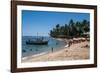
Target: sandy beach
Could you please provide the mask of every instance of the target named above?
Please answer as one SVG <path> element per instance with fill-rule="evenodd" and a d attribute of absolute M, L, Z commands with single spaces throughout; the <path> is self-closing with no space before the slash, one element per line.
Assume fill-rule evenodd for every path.
<path fill-rule="evenodd" d="M 60 50 L 52 52 L 53 51 L 47 52 L 49 53 L 45 53 L 38 55 L 34 56 L 34 55 L 23 58 L 22 57 L 22 62 L 35 62 L 42 61 L 40 62 L 44 61 L 42 62 L 47 61 L 57 61 L 70 60 L 78 60 L 89 59 L 89 54 L 90 48 L 85 46 L 88 45 L 89 45 L 89 41 L 86 41 L 82 42 L 73 44 L 69 47 L 67 47 L 68 43 L 66 46 Z"/>

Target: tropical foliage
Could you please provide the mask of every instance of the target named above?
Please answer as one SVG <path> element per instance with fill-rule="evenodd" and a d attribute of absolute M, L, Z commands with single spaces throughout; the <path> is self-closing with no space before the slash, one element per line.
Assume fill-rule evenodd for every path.
<path fill-rule="evenodd" d="M 68 24 L 65 24 L 61 26 L 62 25 L 58 24 L 54 27 L 56 28 L 53 28 L 50 32 L 50 36 L 52 37 L 59 38 L 57 37 L 69 38 L 78 37 L 82 36 L 83 33 L 89 32 L 90 28 L 90 26 L 89 28 L 90 24 L 89 21 L 85 20 L 81 21 L 77 21 L 75 22 L 71 19 Z"/>

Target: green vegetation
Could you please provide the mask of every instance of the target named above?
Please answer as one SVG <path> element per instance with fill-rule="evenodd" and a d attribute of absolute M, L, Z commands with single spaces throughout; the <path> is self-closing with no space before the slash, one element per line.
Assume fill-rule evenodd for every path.
<path fill-rule="evenodd" d="M 66 24 L 62 26 L 59 25 L 61 24 L 58 24 L 54 27 L 56 28 L 53 28 L 50 32 L 50 36 L 56 38 L 60 38 L 58 37 L 63 38 L 67 38 L 80 37 L 84 34 L 82 33 L 86 33 L 89 32 L 90 28 L 89 26 L 90 22 L 86 20 L 80 21 L 75 22 L 71 19 L 68 24 Z"/>

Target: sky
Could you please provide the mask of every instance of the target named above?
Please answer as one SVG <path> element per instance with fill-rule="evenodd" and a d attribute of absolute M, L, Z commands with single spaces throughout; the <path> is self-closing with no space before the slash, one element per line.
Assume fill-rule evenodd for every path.
<path fill-rule="evenodd" d="M 83 21 L 84 19 L 90 21 L 90 14 L 88 13 L 82 13 L 68 12 L 58 12 L 44 11 L 36 11 L 26 10 L 22 10 L 22 35 L 25 36 L 37 36 L 37 32 L 38 34 L 38 36 L 48 36 L 48 35 L 50 31 L 51 30 L 57 25 L 55 24 L 65 25 L 63 24 L 68 24 L 71 19 L 76 22 L 77 21 Z"/>

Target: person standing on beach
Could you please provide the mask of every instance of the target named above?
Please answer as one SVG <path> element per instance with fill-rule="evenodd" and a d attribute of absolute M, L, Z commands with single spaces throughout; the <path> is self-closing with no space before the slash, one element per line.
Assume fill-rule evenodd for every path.
<path fill-rule="evenodd" d="M 51 49 L 52 53 L 53 51 L 53 46 Z"/>

